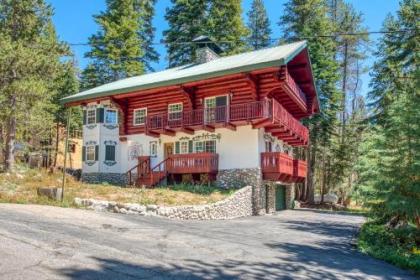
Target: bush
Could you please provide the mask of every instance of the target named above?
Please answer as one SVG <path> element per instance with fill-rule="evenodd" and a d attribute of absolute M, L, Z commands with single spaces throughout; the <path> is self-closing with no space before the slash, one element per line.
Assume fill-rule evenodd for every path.
<path fill-rule="evenodd" d="M 386 261 L 403 268 L 413 270 L 416 274 L 420 274 L 420 232 L 412 225 L 398 229 L 389 229 L 383 224 L 377 221 L 371 221 L 362 226 L 358 242 L 358 246 L 361 251 L 375 257 Z"/>

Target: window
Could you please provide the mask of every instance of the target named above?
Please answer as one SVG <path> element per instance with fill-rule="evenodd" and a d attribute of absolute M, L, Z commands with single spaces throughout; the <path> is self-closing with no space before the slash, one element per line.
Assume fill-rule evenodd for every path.
<path fill-rule="evenodd" d="M 205 112 L 205 122 L 207 123 L 218 122 L 222 122 L 227 121 L 228 100 L 228 96 L 224 95 L 223 96 L 219 96 L 207 98 L 204 100 Z"/>
<path fill-rule="evenodd" d="M 155 141 L 151 141 L 150 144 L 150 148 L 149 146 L 150 150 L 149 153 L 151 157 L 157 157 L 157 142 Z"/>
<path fill-rule="evenodd" d="M 136 125 L 144 125 L 146 120 L 147 113 L 147 109 L 145 108 L 141 108 L 143 109 L 138 109 L 134 110 L 133 117 L 133 124 Z"/>
<path fill-rule="evenodd" d="M 105 114 L 105 123 L 108 124 L 117 124 L 118 122 L 118 115 L 117 110 L 113 109 L 106 109 Z"/>
<path fill-rule="evenodd" d="M 180 154 L 187 154 L 188 152 L 188 143 L 187 141 L 183 141 L 181 142 L 180 143 Z"/>
<path fill-rule="evenodd" d="M 176 103 L 174 104 L 169 104 L 168 107 L 168 119 L 171 120 L 178 120 L 182 118 L 183 104 L 181 103 Z"/>
<path fill-rule="evenodd" d="M 115 161 L 115 146 L 113 145 L 106 145 L 105 148 L 105 161 Z"/>
<path fill-rule="evenodd" d="M 202 152 L 216 153 L 216 141 L 214 140 L 209 140 L 205 141 L 199 141 L 195 142 L 195 150 L 193 150 L 197 153 Z"/>
<path fill-rule="evenodd" d="M 86 122 L 89 126 L 89 124 L 93 124 L 96 123 L 96 109 L 88 109 L 86 113 L 87 115 Z"/>
<path fill-rule="evenodd" d="M 204 152 L 204 143 L 201 141 L 197 142 L 195 142 L 195 151 L 196 153 L 203 152 Z"/>
<path fill-rule="evenodd" d="M 86 146 L 86 161 L 95 161 L 95 146 L 93 145 L 89 145 L 91 146 Z"/>
<path fill-rule="evenodd" d="M 205 141 L 205 147 L 204 145 L 205 152 L 214 153 L 216 153 L 216 141 L 212 140 L 208 141 Z"/>

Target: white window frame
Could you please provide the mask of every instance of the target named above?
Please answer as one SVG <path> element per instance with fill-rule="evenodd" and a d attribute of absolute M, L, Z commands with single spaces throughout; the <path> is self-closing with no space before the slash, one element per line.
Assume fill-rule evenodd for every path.
<path fill-rule="evenodd" d="M 96 108 L 89 108 L 91 109 L 87 109 L 86 112 L 86 124 L 88 125 L 97 123 L 96 122 Z M 93 112 L 93 122 L 90 122 L 89 120 L 90 116 L 89 118 L 89 112 Z"/>
<path fill-rule="evenodd" d="M 207 97 L 204 98 L 204 109 L 205 113 L 204 118 L 205 122 L 210 123 L 215 121 L 216 119 L 216 114 L 214 110 L 214 112 L 210 112 L 205 109 L 212 108 L 217 108 L 216 99 L 218 97 L 226 97 L 226 111 L 227 115 L 229 115 L 228 111 L 230 107 L 230 95 L 228 94 L 222 94 L 220 95 L 219 95 Z M 208 107 L 207 105 L 207 101 L 209 100 L 214 100 L 214 107 Z"/>
<path fill-rule="evenodd" d="M 87 145 L 86 148 L 86 161 L 95 161 L 96 155 L 96 146 L 94 145 Z M 89 157 L 89 150 L 92 150 L 90 151 L 92 154 L 90 155 L 93 155 L 93 159 L 90 159 Z"/>
<path fill-rule="evenodd" d="M 195 141 L 194 144 L 194 152 L 197 153 L 204 152 L 205 148 L 204 146 L 204 142 L 202 141 Z M 196 144 L 200 144 L 201 146 L 200 151 L 197 147 L 198 145 Z"/>
<path fill-rule="evenodd" d="M 178 120 L 182 119 L 183 105 L 183 103 L 181 102 L 177 102 L 179 103 L 174 103 L 168 104 L 168 120 Z M 175 111 L 171 111 L 171 106 L 175 106 L 176 105 L 180 105 L 180 110 Z M 175 114 L 176 113 L 180 113 L 179 116 L 180 117 L 175 118 L 171 117 L 171 114 Z"/>
<path fill-rule="evenodd" d="M 137 109 L 134 109 L 133 112 L 133 125 L 136 126 L 145 125 L 147 116 L 147 108 L 141 108 Z M 142 111 L 146 112 L 144 114 L 144 121 L 140 123 L 136 123 L 136 113 L 141 111 Z"/>
<path fill-rule="evenodd" d="M 118 110 L 111 108 L 105 108 L 104 122 L 107 124 L 118 124 Z M 116 122 L 114 123 L 107 122 L 107 115 L 108 111 L 112 111 L 116 113 Z"/>
<path fill-rule="evenodd" d="M 212 153 L 216 153 L 217 151 L 217 145 L 216 140 L 203 140 L 199 141 L 195 141 L 194 144 L 194 152 L 196 153 L 205 152 L 209 152 L 207 151 L 206 150 L 206 143 L 209 142 L 214 142 L 214 152 Z M 201 150 L 197 150 L 197 144 L 199 144 L 199 142 L 201 146 Z"/>
<path fill-rule="evenodd" d="M 189 152 L 189 141 L 179 141 L 179 154 L 188 154 Z M 183 145 L 185 149 L 184 151 L 183 149 Z"/>
<path fill-rule="evenodd" d="M 158 148 L 157 141 L 150 141 L 149 144 L 149 153 L 151 157 L 157 157 L 157 150 Z"/>

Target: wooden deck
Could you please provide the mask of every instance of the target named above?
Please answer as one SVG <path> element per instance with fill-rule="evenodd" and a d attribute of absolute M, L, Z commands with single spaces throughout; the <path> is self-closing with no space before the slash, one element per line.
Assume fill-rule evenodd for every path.
<path fill-rule="evenodd" d="M 150 166 L 150 157 L 139 157 L 139 163 L 127 172 L 128 185 L 133 185 L 151 187 L 156 185 L 169 176 L 173 175 L 188 174 L 207 174 L 211 175 L 210 178 L 214 178 L 218 171 L 218 154 L 212 153 L 206 153 L 196 153 L 172 155 L 153 167 Z M 133 175 L 136 169 L 136 177 Z"/>

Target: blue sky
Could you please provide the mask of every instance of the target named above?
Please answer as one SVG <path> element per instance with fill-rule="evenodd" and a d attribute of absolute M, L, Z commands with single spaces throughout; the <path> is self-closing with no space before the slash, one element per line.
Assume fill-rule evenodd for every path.
<path fill-rule="evenodd" d="M 92 16 L 105 9 L 105 0 L 45 0 L 53 6 L 55 13 L 53 19 L 60 39 L 72 43 L 86 43 L 90 35 L 96 32 L 97 28 Z M 355 8 L 363 13 L 365 21 L 365 25 L 372 31 L 380 30 L 383 21 L 388 13 L 394 13 L 398 8 L 398 0 L 347 0 L 355 6 Z M 273 32 L 272 37 L 276 38 L 280 37 L 280 29 L 277 23 L 283 11 L 283 5 L 287 0 L 264 0 L 271 23 Z M 162 31 L 168 28 L 167 23 L 164 18 L 165 10 L 170 4 L 170 0 L 157 0 L 156 13 L 154 20 L 154 24 L 156 28 L 156 37 L 155 41 L 158 42 L 162 39 Z M 87 61 L 84 57 L 84 53 L 89 50 L 89 46 L 74 46 L 72 48 L 78 62 L 80 68 L 86 67 Z M 164 45 L 157 45 L 156 48 L 161 56 L 160 62 L 155 67 L 156 70 L 161 70 L 167 67 L 166 53 Z M 362 78 L 362 93 L 365 94 L 368 90 L 369 77 L 366 73 Z M 249 10 L 252 0 L 243 0 L 243 16 L 246 21 L 246 12 Z M 367 66 L 372 65 L 373 59 L 369 58 L 366 62 Z M 378 38 L 375 35 L 372 39 Z"/>

